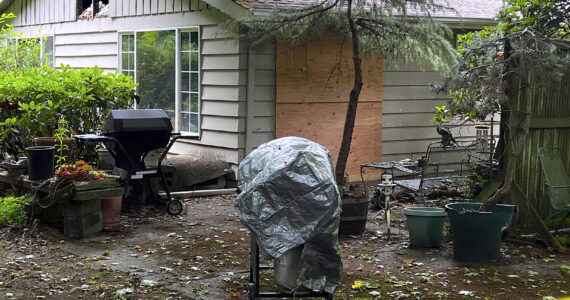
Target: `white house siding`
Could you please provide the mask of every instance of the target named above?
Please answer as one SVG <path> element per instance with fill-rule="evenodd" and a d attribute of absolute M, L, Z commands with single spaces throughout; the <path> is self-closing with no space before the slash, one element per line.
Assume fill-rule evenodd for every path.
<path fill-rule="evenodd" d="M 268 41 L 251 49 L 249 56 L 249 69 L 253 70 L 248 76 L 249 90 L 253 91 L 248 95 L 247 110 L 247 124 L 246 153 L 249 153 L 260 145 L 275 138 L 276 135 L 275 130 L 275 44 Z"/>
<path fill-rule="evenodd" d="M 109 3 L 110 7 L 109 11 L 111 17 L 118 17 L 137 16 L 178 12 L 190 12 L 208 8 L 208 5 L 198 0 L 117 0 L 115 1 L 111 0 Z"/>
<path fill-rule="evenodd" d="M 76 0 L 13 0 L 6 9 L 6 11 L 15 13 L 18 17 L 13 23 L 15 26 L 26 25 L 32 25 L 54 23 L 67 22 L 76 20 Z"/>
<path fill-rule="evenodd" d="M 247 44 L 243 41 L 227 39 L 226 35 L 218 33 L 217 25 L 226 20 L 227 16 L 203 3 L 195 1 L 174 1 L 172 9 L 158 5 L 157 11 L 165 13 L 153 14 L 152 4 L 149 15 L 146 3 L 164 3 L 160 1 L 111 1 L 116 15 L 121 5 L 121 16 L 124 12 L 125 3 L 143 3 L 142 10 L 135 9 L 137 16 L 98 18 L 90 20 L 64 21 L 55 21 L 37 25 L 20 24 L 16 29 L 23 32 L 25 36 L 54 35 L 54 57 L 56 66 L 62 63 L 78 68 L 98 66 L 108 71 L 115 71 L 118 67 L 118 44 L 120 32 L 127 32 L 137 30 L 200 26 L 202 82 L 201 98 L 201 140 L 180 140 L 170 151 L 177 154 L 186 153 L 227 161 L 236 166 L 245 156 L 246 113 L 248 65 Z M 264 112 L 262 117 L 273 116 L 267 112 L 266 102 L 274 102 L 267 90 L 271 83 L 264 77 L 259 90 L 259 100 L 266 103 L 259 110 Z M 265 134 L 272 129 L 270 122 L 255 133 Z M 16 2 L 25 1 L 19 0 L 12 3 L 12 7 L 19 7 Z M 272 67 L 262 66 L 261 70 L 266 71 Z M 268 61 L 263 56 L 259 61 Z M 20 11 L 12 11 L 18 15 Z M 40 2 L 49 0 L 36 0 Z"/>

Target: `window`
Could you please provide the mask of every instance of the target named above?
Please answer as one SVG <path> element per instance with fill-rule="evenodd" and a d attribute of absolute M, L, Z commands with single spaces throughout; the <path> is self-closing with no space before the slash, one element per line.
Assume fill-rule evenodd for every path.
<path fill-rule="evenodd" d="M 176 132 L 194 135 L 198 135 L 200 126 L 200 58 L 199 37 L 197 29 L 178 29 L 174 30 L 145 31 L 121 34 L 120 59 L 120 72 L 132 76 L 138 84 L 137 93 L 140 97 L 140 102 L 136 108 L 159 108 L 165 110 L 169 116 Z"/>
<path fill-rule="evenodd" d="M 53 40 L 53 36 L 46 36 L 42 38 L 42 45 L 41 43 L 42 48 L 41 52 L 43 57 L 46 57 L 47 61 L 47 64 L 51 67 L 55 66 L 54 65 L 54 51 L 53 53 L 54 47 Z"/>

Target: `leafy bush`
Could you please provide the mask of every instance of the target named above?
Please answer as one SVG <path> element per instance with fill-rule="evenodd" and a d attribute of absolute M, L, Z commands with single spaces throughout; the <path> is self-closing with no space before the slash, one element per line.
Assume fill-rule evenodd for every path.
<path fill-rule="evenodd" d="M 0 70 L 18 72 L 24 72 L 29 69 L 33 68 L 40 67 L 48 62 L 46 57 L 42 56 L 41 47 L 41 40 L 36 38 L 28 38 L 22 37 L 22 33 L 14 32 L 11 25 L 6 22 L 9 20 L 17 17 L 12 13 L 4 13 L 0 15 L 0 40 L 3 42 L 0 48 Z"/>
<path fill-rule="evenodd" d="M 31 197 L 22 196 L 18 197 L 8 197 L 0 198 L 0 226 L 13 225 L 23 225 L 28 221 L 27 209 L 31 201 Z"/>
<path fill-rule="evenodd" d="M 0 105 L 2 109 L 0 113 L 0 137 L 2 141 L 0 150 L 4 155 L 17 156 L 23 149 L 31 144 L 34 137 L 53 136 L 58 127 L 58 119 L 65 119 L 68 123 L 68 128 L 73 134 L 90 133 L 96 132 L 101 129 L 104 121 L 111 109 L 127 108 L 134 96 L 135 86 L 132 77 L 121 74 L 117 72 L 104 74 L 103 70 L 97 67 L 78 70 L 62 65 L 60 69 L 55 69 L 45 65 L 41 68 L 29 69 L 24 73 L 20 73 L 0 71 Z"/>

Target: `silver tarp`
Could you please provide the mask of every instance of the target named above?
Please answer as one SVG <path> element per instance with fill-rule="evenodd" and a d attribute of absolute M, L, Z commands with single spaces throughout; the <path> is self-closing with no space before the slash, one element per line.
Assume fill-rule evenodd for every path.
<path fill-rule="evenodd" d="M 297 283 L 298 287 L 303 286 L 312 290 L 317 290 L 333 293 L 341 280 L 342 264 L 338 244 L 338 231 L 341 209 L 341 200 L 335 180 L 330 152 L 324 147 L 307 139 L 296 137 L 285 137 L 265 143 L 249 154 L 239 165 L 239 175 L 242 182 L 242 193 L 235 199 L 235 207 L 242 223 L 255 234 L 257 243 L 263 252 L 273 258 L 278 258 L 289 250 L 304 244 L 300 260 L 301 267 Z"/>

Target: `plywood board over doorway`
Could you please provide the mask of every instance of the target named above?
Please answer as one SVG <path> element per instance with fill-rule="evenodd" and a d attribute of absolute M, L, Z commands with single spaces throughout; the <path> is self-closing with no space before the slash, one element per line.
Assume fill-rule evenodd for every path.
<path fill-rule="evenodd" d="M 335 162 L 340 148 L 348 103 L 354 79 L 351 45 L 349 41 L 337 36 L 314 41 L 304 46 L 293 46 L 278 42 L 276 56 L 276 137 L 300 136 L 314 141 L 326 147 L 330 150 Z M 352 182 L 360 179 L 359 164 L 381 160 L 382 147 L 382 60 L 378 57 L 363 59 L 363 78 L 364 84 L 358 106 L 351 150 L 347 165 L 347 170 Z"/>

